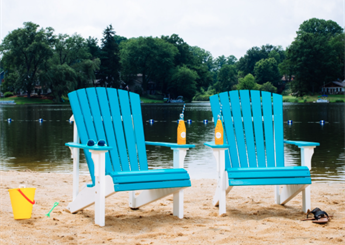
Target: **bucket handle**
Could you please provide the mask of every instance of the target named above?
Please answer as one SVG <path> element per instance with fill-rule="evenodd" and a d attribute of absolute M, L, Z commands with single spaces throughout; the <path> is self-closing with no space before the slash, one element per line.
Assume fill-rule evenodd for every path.
<path fill-rule="evenodd" d="M 29 202 L 33 205 L 34 203 L 35 205 L 35 200 L 31 201 L 22 191 L 18 188 L 19 193 Z M 24 187 L 25 189 L 25 186 Z"/>

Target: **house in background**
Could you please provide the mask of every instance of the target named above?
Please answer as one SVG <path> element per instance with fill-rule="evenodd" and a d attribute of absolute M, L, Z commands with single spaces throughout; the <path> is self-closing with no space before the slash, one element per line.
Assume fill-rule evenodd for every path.
<path fill-rule="evenodd" d="M 345 80 L 343 81 L 333 81 L 326 84 L 322 87 L 322 93 L 325 94 L 337 94 L 344 93 L 345 91 Z"/>

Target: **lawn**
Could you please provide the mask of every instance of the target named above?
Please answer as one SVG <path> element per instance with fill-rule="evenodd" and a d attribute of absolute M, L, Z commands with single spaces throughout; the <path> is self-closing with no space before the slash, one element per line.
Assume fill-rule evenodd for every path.
<path fill-rule="evenodd" d="M 283 96 L 283 102 L 303 103 L 310 103 L 317 100 L 319 98 L 321 98 L 320 95 L 316 95 L 310 96 L 312 95 L 308 95 L 301 97 L 295 97 L 290 95 L 288 96 Z M 337 102 L 345 102 L 345 96 L 343 95 L 328 95 L 325 99 L 329 100 L 330 103 Z"/>
<path fill-rule="evenodd" d="M 13 101 L 17 104 L 19 105 L 26 104 L 48 104 L 55 103 L 52 100 L 48 99 L 37 98 L 33 97 L 34 98 L 21 97 L 11 96 L 13 97 L 1 98 L 0 97 L 0 101 Z"/>

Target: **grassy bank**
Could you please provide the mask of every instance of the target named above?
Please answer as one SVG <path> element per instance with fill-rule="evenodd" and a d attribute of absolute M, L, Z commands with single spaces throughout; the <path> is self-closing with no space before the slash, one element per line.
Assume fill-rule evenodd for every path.
<path fill-rule="evenodd" d="M 52 100 L 48 99 L 41 98 L 37 98 L 33 97 L 34 98 L 20 97 L 9 97 L 5 98 L 0 98 L 0 101 L 13 101 L 17 104 L 19 105 L 26 104 L 50 104 L 55 103 Z"/>
<path fill-rule="evenodd" d="M 295 97 L 290 95 L 288 96 L 283 96 L 283 102 L 302 103 L 311 103 L 315 101 L 320 98 L 320 95 L 316 95 L 310 96 L 312 95 L 308 95 L 301 97 Z M 339 102 L 345 102 L 345 96 L 343 95 L 327 95 L 329 96 L 324 99 L 327 99 L 330 103 Z"/>
<path fill-rule="evenodd" d="M 17 104 L 19 105 L 28 104 L 51 104 L 56 103 L 51 99 L 47 98 L 43 98 L 31 97 L 32 98 L 23 97 L 11 96 L 13 97 L 1 98 L 0 97 L 0 101 L 13 101 Z M 163 99 L 162 96 L 156 95 L 144 95 L 146 96 L 141 96 L 140 98 L 143 103 L 163 103 Z M 68 97 L 64 97 L 64 95 L 62 98 L 65 102 L 61 104 L 68 103 L 69 103 Z"/>
<path fill-rule="evenodd" d="M 38 98 L 34 97 L 30 98 L 24 97 L 17 97 L 13 96 L 15 97 L 1 98 L 0 97 L 0 101 L 9 101 L 13 100 L 16 104 L 20 105 L 27 104 L 54 104 L 53 100 L 46 98 Z M 319 95 L 309 96 L 311 95 L 300 97 L 295 97 L 290 95 L 288 96 L 283 96 L 283 101 L 285 102 L 298 103 L 311 103 L 319 98 Z M 161 95 L 144 95 L 140 97 L 140 98 L 143 103 L 164 103 L 163 99 Z M 343 95 L 330 95 L 326 98 L 330 103 L 339 102 L 345 102 L 345 96 Z M 69 103 L 69 102 L 67 97 L 63 97 L 63 98 L 65 102 L 63 103 Z"/>

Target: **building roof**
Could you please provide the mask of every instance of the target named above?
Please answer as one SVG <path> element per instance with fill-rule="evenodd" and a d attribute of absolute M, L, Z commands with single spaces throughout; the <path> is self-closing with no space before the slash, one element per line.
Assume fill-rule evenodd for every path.
<path fill-rule="evenodd" d="M 339 81 L 333 81 L 328 83 L 323 86 L 324 87 L 345 87 L 345 80 L 341 82 Z"/>

